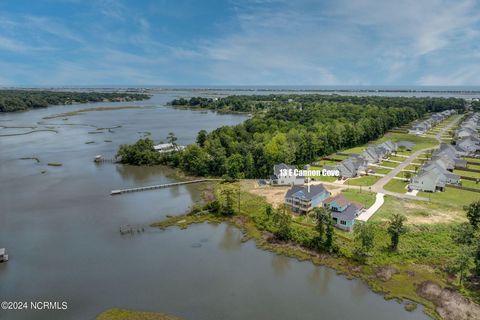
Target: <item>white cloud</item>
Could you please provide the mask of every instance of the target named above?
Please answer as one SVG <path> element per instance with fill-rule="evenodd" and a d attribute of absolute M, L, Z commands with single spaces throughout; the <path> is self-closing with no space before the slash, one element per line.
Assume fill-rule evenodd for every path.
<path fill-rule="evenodd" d="M 416 82 L 420 85 L 424 85 L 433 86 L 437 85 L 452 86 L 459 85 L 457 86 L 466 85 L 480 85 L 480 64 L 470 66 L 461 68 L 461 69 L 454 72 L 448 73 L 439 73 L 431 74 L 423 76 Z"/>

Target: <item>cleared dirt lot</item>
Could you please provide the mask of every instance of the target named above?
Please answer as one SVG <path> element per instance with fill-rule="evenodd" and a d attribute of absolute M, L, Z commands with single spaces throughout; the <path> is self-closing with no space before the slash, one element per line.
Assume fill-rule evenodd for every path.
<path fill-rule="evenodd" d="M 247 188 L 250 193 L 261 196 L 266 198 L 266 201 L 275 207 L 278 207 L 279 205 L 284 203 L 284 197 L 287 191 L 291 187 L 283 186 L 278 186 L 274 187 L 270 186 L 260 186 L 255 182 L 251 182 Z M 327 190 L 329 190 L 334 196 L 341 191 L 341 188 L 330 186 L 325 186 Z"/>

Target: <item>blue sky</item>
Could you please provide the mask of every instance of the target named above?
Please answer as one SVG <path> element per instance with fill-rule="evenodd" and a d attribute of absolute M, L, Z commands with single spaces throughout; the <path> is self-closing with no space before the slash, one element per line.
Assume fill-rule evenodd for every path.
<path fill-rule="evenodd" d="M 69 0 L 48 0 L 38 1 L 0 0 L 0 85 L 27 86 L 92 85 L 480 85 L 480 0 L 330 0 L 326 1 L 292 0 L 241 0 L 209 1 L 159 0 L 155 1 Z"/>

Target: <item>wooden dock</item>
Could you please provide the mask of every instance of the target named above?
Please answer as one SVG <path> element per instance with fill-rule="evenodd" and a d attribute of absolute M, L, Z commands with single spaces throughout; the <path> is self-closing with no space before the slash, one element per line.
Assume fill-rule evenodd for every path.
<path fill-rule="evenodd" d="M 223 179 L 197 179 L 199 180 L 194 180 L 181 182 L 162 184 L 149 186 L 124 189 L 112 190 L 110 194 L 113 195 L 117 195 L 127 193 L 137 192 L 144 191 L 159 189 L 167 188 L 177 186 L 189 184 L 206 182 L 213 181 L 218 181 Z"/>

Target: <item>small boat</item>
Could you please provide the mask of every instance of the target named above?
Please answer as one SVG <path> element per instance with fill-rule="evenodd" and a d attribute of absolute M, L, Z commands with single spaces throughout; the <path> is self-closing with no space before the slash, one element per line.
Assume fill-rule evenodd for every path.
<path fill-rule="evenodd" d="M 8 254 L 7 256 L 5 248 L 0 248 L 0 262 L 4 262 L 8 261 Z"/>

